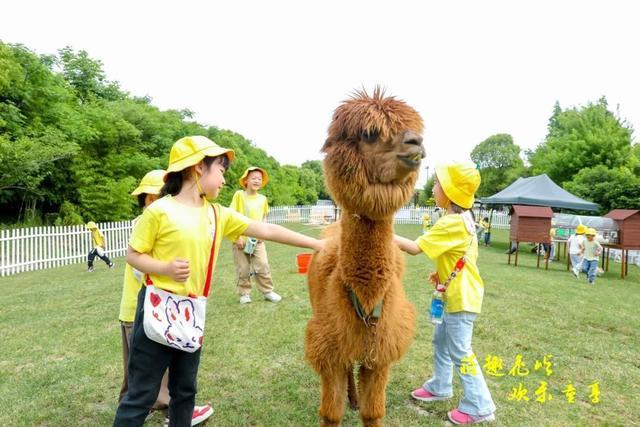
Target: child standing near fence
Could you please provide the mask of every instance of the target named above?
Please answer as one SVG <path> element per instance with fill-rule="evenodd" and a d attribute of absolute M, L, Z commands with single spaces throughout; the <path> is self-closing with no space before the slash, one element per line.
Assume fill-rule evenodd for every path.
<path fill-rule="evenodd" d="M 137 303 L 137 297 L 143 283 L 142 273 L 134 269 L 127 263 L 125 267 L 123 288 L 119 318 L 121 325 L 124 376 L 118 401 L 122 400 L 128 389 L 128 372 L 127 368 L 129 356 L 129 349 L 131 341 L 131 336 Z M 143 210 L 158 198 L 163 184 L 164 170 L 154 170 L 149 172 L 143 177 L 138 186 L 130 195 L 137 198 L 139 207 Z M 165 410 L 168 406 L 170 398 L 168 386 L 168 369 L 163 376 L 157 398 L 153 406 L 152 410 Z M 193 412 L 191 425 L 195 426 L 208 418 L 214 413 L 211 405 L 196 406 Z M 140 217 L 133 220 L 134 226 Z"/>
<path fill-rule="evenodd" d="M 423 252 L 436 262 L 437 272 L 431 274 L 429 279 L 433 284 L 445 287 L 444 297 L 445 305 L 442 323 L 435 325 L 433 344 L 435 365 L 433 375 L 419 388 L 411 392 L 412 398 L 425 402 L 431 402 L 450 399 L 453 395 L 452 382 L 454 368 L 461 380 L 464 392 L 458 408 L 448 412 L 448 419 L 455 424 L 473 424 L 495 420 L 495 406 L 485 381 L 479 364 L 471 346 L 474 321 L 481 310 L 484 286 L 477 267 L 478 245 L 473 218 L 469 210 L 473 207 L 475 193 L 480 184 L 480 175 L 473 164 L 450 164 L 436 167 L 436 178 L 433 190 L 436 203 L 448 212 L 429 231 L 414 241 L 399 236 L 395 239 L 402 250 L 413 255 Z"/>
<path fill-rule="evenodd" d="M 92 242 L 92 249 L 88 255 L 88 272 L 94 272 L 94 260 L 96 256 L 97 256 L 105 262 L 110 269 L 114 268 L 114 264 L 107 256 L 105 250 L 105 238 L 103 234 L 95 222 L 90 221 L 86 224 L 86 228 L 91 232 Z"/>
<path fill-rule="evenodd" d="M 225 182 L 223 175 L 234 156 L 233 150 L 221 148 L 203 135 L 181 138 L 173 145 L 160 199 L 147 207 L 133 230 L 128 249 L 127 260 L 135 269 L 145 272 L 155 287 L 180 296 L 203 296 L 208 266 L 214 267 L 223 236 L 235 242 L 240 234 L 318 250 L 322 248 L 323 242 L 275 225 L 253 221 L 219 204 L 211 204 L 206 200 L 216 198 Z M 161 344 L 148 338 L 143 325 L 145 296 L 147 286 L 143 286 L 139 292 L 129 357 L 129 389 L 117 408 L 114 426 L 142 426 L 147 415 L 155 402 L 164 372 L 170 365 L 169 380 L 170 399 L 169 414 L 171 426 L 186 427 L 191 425 L 196 393 L 196 378 L 202 349 L 191 352 Z"/>
<path fill-rule="evenodd" d="M 251 302 L 251 276 L 255 278 L 259 290 L 266 300 L 276 303 L 281 300 L 281 296 L 274 291 L 273 281 L 271 276 L 266 247 L 263 241 L 240 236 L 232 247 L 237 274 L 237 289 L 240 296 L 240 304 L 246 304 Z M 258 194 L 258 190 L 263 188 L 267 185 L 269 178 L 267 171 L 258 167 L 248 167 L 238 181 L 244 189 L 236 192 L 231 201 L 230 208 L 256 221 L 265 221 L 269 210 L 267 198 L 263 195 Z"/>

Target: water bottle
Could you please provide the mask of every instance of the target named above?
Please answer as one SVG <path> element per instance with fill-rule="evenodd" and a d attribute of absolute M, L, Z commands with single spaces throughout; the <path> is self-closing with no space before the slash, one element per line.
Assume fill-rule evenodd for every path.
<path fill-rule="evenodd" d="M 444 310 L 444 302 L 443 297 L 445 289 L 446 288 L 438 286 L 433 292 L 430 310 L 430 319 L 431 323 L 436 325 L 442 323 L 443 316 Z"/>

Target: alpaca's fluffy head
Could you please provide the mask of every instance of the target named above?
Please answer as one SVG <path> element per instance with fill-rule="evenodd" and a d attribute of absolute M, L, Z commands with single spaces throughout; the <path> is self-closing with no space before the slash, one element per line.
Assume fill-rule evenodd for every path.
<path fill-rule="evenodd" d="M 381 219 L 391 215 L 409 200 L 413 194 L 420 164 L 425 154 L 422 142 L 423 121 L 419 114 L 404 102 L 391 97 L 386 97 L 380 88 L 376 88 L 372 97 L 364 91 L 356 92 L 351 99 L 343 102 L 335 111 L 328 132 L 328 137 L 322 149 L 326 156 L 324 160 L 325 177 L 328 189 L 339 205 L 349 211 L 373 219 Z"/>

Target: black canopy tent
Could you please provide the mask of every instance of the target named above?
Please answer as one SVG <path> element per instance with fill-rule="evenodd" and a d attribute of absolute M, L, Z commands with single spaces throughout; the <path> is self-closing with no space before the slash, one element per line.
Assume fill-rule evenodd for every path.
<path fill-rule="evenodd" d="M 566 191 L 552 181 L 546 174 L 536 176 L 527 178 L 519 178 L 509 186 L 501 191 L 489 197 L 481 198 L 480 203 L 486 205 L 520 205 L 543 206 L 554 208 L 575 210 L 580 211 L 598 211 L 599 205 L 580 198 Z"/>

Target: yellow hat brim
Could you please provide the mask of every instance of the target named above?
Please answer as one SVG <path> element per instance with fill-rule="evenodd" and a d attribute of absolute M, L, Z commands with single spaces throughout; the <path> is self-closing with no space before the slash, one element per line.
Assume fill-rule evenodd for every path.
<path fill-rule="evenodd" d="M 269 176 L 266 170 L 262 168 L 258 167 L 251 167 L 247 169 L 239 179 L 239 182 L 241 186 L 246 188 L 246 183 L 248 176 L 250 172 L 258 170 L 262 172 L 263 180 L 261 188 L 265 187 L 269 181 Z"/>
<path fill-rule="evenodd" d="M 167 178 L 168 173 L 181 171 L 189 167 L 196 165 L 206 157 L 216 157 L 222 155 L 226 155 L 230 162 L 233 161 L 235 154 L 233 150 L 220 147 L 207 147 L 203 149 L 190 154 L 170 164 L 166 171 L 167 173 L 164 177 L 165 183 Z"/>
<path fill-rule="evenodd" d="M 142 185 L 138 187 L 130 194 L 133 196 L 137 196 L 144 193 L 156 195 L 161 193 L 160 192 L 162 186 L 144 185 Z"/>
<path fill-rule="evenodd" d="M 450 175 L 446 165 L 440 165 L 436 167 L 436 175 L 440 184 L 440 185 L 448 199 L 457 205 L 465 209 L 471 209 L 476 197 L 467 195 L 454 186 Z"/>

